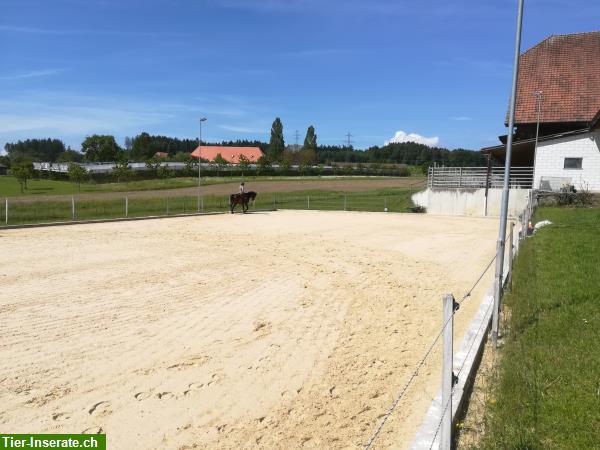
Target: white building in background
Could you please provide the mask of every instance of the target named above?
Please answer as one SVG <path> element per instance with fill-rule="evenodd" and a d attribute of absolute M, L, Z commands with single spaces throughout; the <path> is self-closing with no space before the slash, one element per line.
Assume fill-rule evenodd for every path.
<path fill-rule="evenodd" d="M 557 190 L 566 185 L 571 185 L 578 189 L 600 192 L 600 31 L 550 36 L 529 49 L 522 55 L 519 67 L 517 95 L 515 113 L 515 126 L 511 166 L 534 167 L 534 189 Z M 501 145 L 481 149 L 496 162 L 504 165 L 507 136 L 500 136 Z"/>
<path fill-rule="evenodd" d="M 548 137 L 539 141 L 535 156 L 534 185 L 536 189 L 547 190 L 557 190 L 564 185 L 572 185 L 578 190 L 587 190 L 600 192 L 600 129 L 594 130 L 585 130 L 579 133 L 557 137 Z"/>

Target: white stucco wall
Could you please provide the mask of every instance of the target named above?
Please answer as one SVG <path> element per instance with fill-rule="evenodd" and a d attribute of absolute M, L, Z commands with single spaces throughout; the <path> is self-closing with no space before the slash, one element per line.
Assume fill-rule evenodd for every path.
<path fill-rule="evenodd" d="M 560 177 L 569 178 L 572 184 L 578 189 L 586 188 L 585 183 L 590 191 L 600 191 L 600 129 L 589 133 L 539 142 L 535 160 L 535 176 L 534 185 L 536 189 L 540 189 L 540 181 L 542 177 Z M 564 169 L 564 160 L 566 158 L 582 158 L 582 169 Z"/>
<path fill-rule="evenodd" d="M 492 216 L 500 216 L 502 189 L 489 189 L 487 201 L 487 213 L 486 210 L 486 204 L 485 189 L 471 190 L 452 189 L 444 190 L 433 190 L 428 188 L 424 191 L 415 194 L 411 197 L 415 204 L 426 208 L 427 213 L 443 215 Z M 525 189 L 510 189 L 508 211 L 508 216 L 515 217 L 522 212 L 528 202 L 530 191 Z"/>

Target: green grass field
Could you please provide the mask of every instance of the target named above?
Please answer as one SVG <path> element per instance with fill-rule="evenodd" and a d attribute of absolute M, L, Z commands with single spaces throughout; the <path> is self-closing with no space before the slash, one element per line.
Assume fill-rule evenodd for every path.
<path fill-rule="evenodd" d="M 259 195 L 249 210 L 278 208 L 285 209 L 343 210 L 354 211 L 384 211 L 385 207 L 390 212 L 407 212 L 412 205 L 410 191 L 406 189 L 386 189 L 363 192 L 356 192 L 346 194 L 332 191 L 314 190 L 289 193 L 265 193 Z M 199 200 L 197 196 L 178 196 L 167 198 L 128 198 L 127 217 L 161 216 L 201 212 L 225 212 L 229 210 L 228 196 L 204 196 Z M 8 222 L 5 222 L 5 203 L 0 201 L 0 224 L 10 225 L 69 221 L 73 220 L 72 204 L 70 200 L 59 201 L 19 202 L 9 203 L 8 213 Z M 77 200 L 75 206 L 75 220 L 88 220 L 126 217 L 125 198 L 104 200 Z M 235 209 L 240 212 L 240 205 Z"/>
<path fill-rule="evenodd" d="M 74 182 L 42 179 L 34 179 L 27 182 L 27 188 L 22 194 L 19 182 L 13 176 L 0 176 L 0 197 L 47 195 L 71 195 L 81 193 L 126 192 L 171 189 L 194 187 L 198 186 L 198 179 L 193 177 L 187 177 L 160 179 L 142 180 L 118 183 L 82 183 L 80 191 Z M 276 181 L 299 180 L 306 181 L 327 179 L 332 177 L 304 176 L 300 177 L 282 176 L 256 176 L 254 177 L 244 177 L 245 181 Z M 202 185 L 208 185 L 228 183 L 237 183 L 242 181 L 242 177 L 208 177 L 202 179 Z M 335 177 L 336 180 L 351 180 L 357 177 L 341 177 Z M 414 176 L 415 184 L 424 178 L 421 176 Z M 380 177 L 368 177 L 374 179 Z"/>
<path fill-rule="evenodd" d="M 506 295 L 504 300 L 509 312 L 505 343 L 501 350 L 500 364 L 486 418 L 486 430 L 480 449 L 600 449 L 600 275 L 600 209 L 575 209 L 539 208 L 534 221 L 549 219 L 555 224 L 542 229 L 534 236 L 526 240 L 515 263 L 512 291 Z"/>

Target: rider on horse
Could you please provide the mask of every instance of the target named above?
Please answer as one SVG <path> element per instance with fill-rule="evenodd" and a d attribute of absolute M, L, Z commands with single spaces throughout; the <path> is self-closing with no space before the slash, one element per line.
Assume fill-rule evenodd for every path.
<path fill-rule="evenodd" d="M 242 181 L 239 187 L 239 191 L 240 195 L 243 195 L 245 192 L 245 183 L 243 182 Z"/>

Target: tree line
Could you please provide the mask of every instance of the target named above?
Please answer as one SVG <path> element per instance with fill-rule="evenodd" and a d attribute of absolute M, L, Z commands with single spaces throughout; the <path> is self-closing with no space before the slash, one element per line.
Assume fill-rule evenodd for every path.
<path fill-rule="evenodd" d="M 260 163 L 278 164 L 283 166 L 298 165 L 329 164 L 337 162 L 364 164 L 399 164 L 427 166 L 435 164 L 449 166 L 482 166 L 486 164 L 486 157 L 481 152 L 462 149 L 451 150 L 440 147 L 431 147 L 413 142 L 399 143 L 391 143 L 382 147 L 373 146 L 365 150 L 358 150 L 350 146 L 318 145 L 315 129 L 312 125 L 307 128 L 303 146 L 286 146 L 284 138 L 283 125 L 279 117 L 272 123 L 270 139 L 268 143 L 256 140 L 247 140 L 225 141 L 218 143 L 201 143 L 204 145 L 252 147 L 259 147 L 263 152 L 265 161 Z M 4 145 L 7 155 L 0 158 L 0 163 L 9 166 L 34 161 L 53 162 L 102 162 L 147 161 L 154 159 L 157 152 L 167 153 L 170 159 L 185 162 L 190 160 L 190 153 L 199 145 L 196 139 L 182 139 L 143 132 L 136 136 L 126 138 L 122 148 L 111 135 L 92 135 L 85 138 L 81 145 L 81 152 L 75 151 L 57 139 L 29 139 Z"/>

